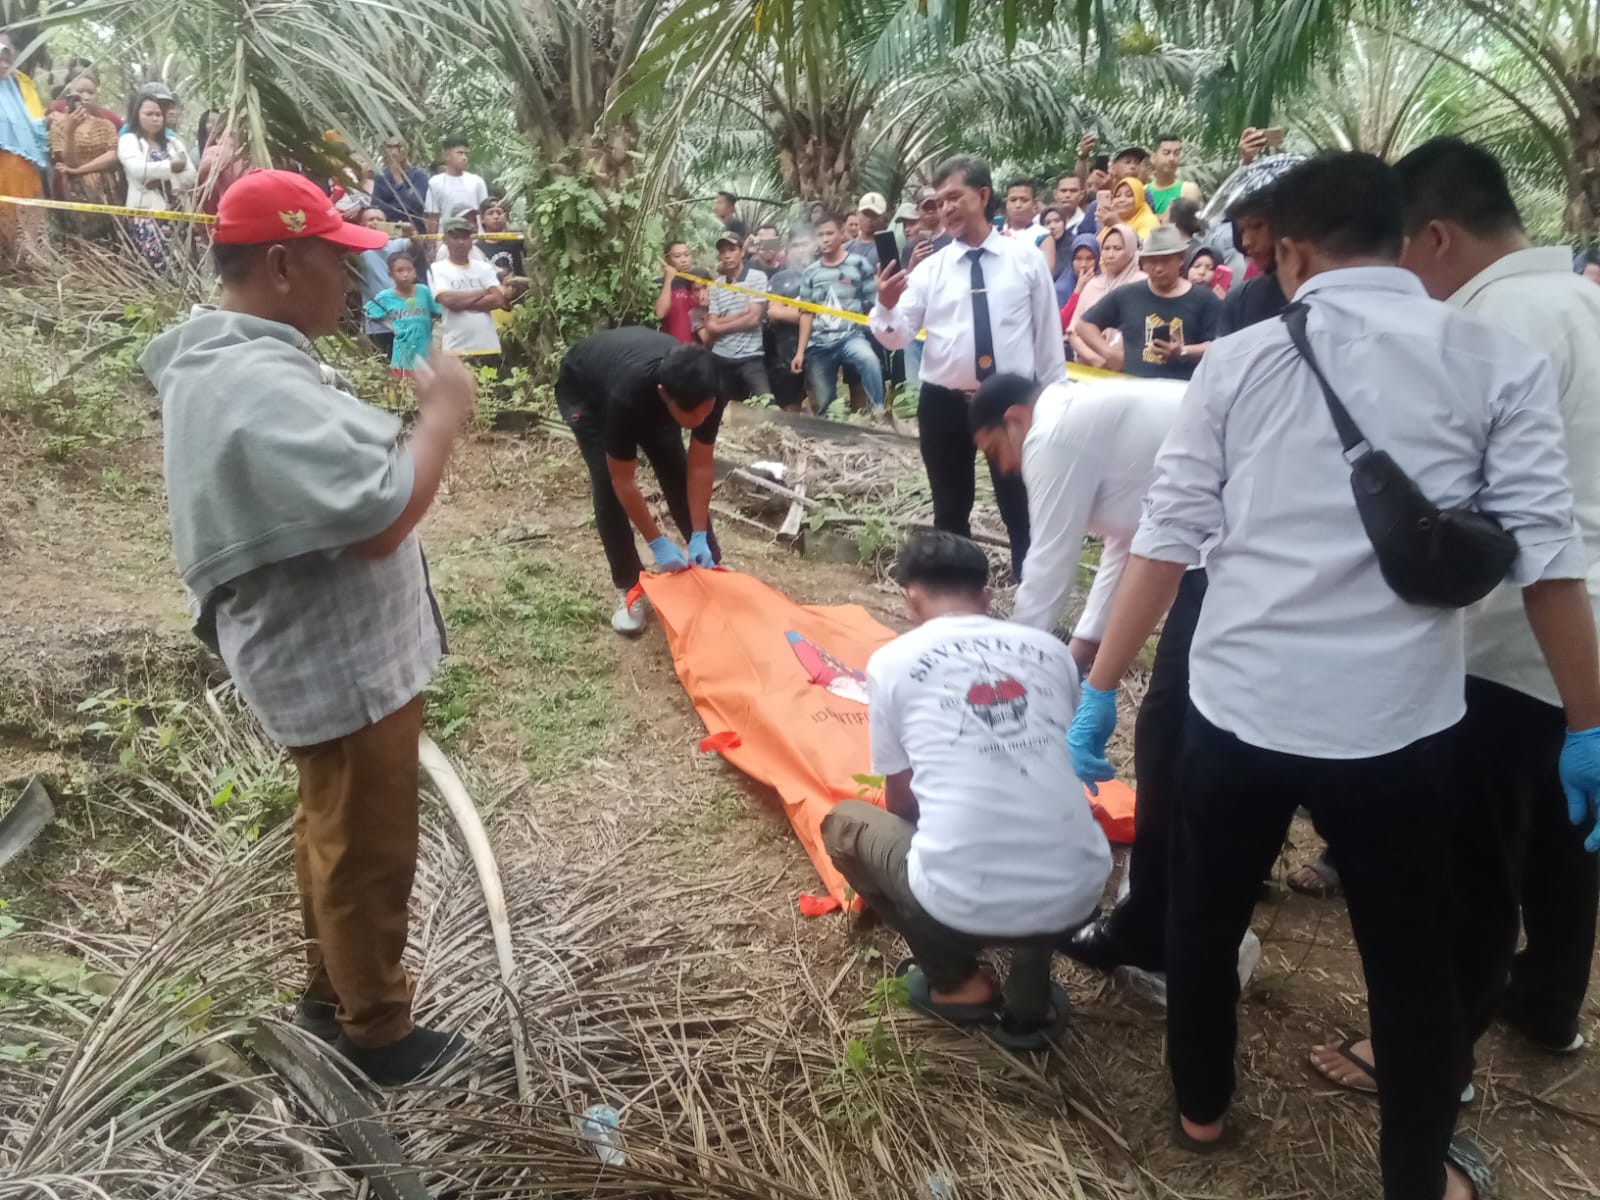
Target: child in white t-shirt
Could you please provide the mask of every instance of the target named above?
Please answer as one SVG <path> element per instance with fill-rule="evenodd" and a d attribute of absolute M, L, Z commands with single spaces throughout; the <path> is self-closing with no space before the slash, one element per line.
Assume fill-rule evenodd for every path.
<path fill-rule="evenodd" d="M 1064 739 L 1078 701 L 1078 671 L 1065 645 L 1047 633 L 989 617 L 988 561 L 974 542 L 950 533 L 914 537 L 899 553 L 895 574 L 920 625 L 874 653 L 867 669 L 873 771 L 885 777 L 887 811 L 861 801 L 842 801 L 822 822 L 823 840 L 835 864 L 860 896 L 905 937 L 916 962 L 906 973 L 912 1006 L 957 1023 L 995 1024 L 994 1036 L 1025 1047 L 1041 1045 L 1065 1023 L 1065 993 L 1050 990 L 1049 969 L 1054 942 L 1092 917 L 1111 869 L 1110 848 L 1072 771 Z M 1005 996 L 979 966 L 979 952 L 995 944 L 1016 946 Z"/>

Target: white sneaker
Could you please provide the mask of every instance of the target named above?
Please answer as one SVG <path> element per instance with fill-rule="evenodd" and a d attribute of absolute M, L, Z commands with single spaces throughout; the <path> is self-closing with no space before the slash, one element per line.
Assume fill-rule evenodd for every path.
<path fill-rule="evenodd" d="M 618 602 L 611 621 L 613 630 L 620 634 L 631 637 L 640 635 L 645 628 L 649 609 L 648 601 L 642 591 L 637 591 L 631 604 L 627 593 L 619 594 Z"/>

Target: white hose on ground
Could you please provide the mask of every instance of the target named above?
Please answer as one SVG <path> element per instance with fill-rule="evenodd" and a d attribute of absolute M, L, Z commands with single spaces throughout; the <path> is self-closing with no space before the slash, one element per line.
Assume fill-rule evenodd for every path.
<path fill-rule="evenodd" d="M 499 869 L 477 809 L 451 762 L 425 733 L 419 737 L 419 762 L 448 808 L 462 836 L 474 865 L 487 906 L 501 978 L 510 996 L 515 996 L 515 971 L 507 908 Z M 532 1092 L 521 1024 L 513 1019 L 510 1024 L 513 1056 L 520 1098 L 531 1100 Z"/>

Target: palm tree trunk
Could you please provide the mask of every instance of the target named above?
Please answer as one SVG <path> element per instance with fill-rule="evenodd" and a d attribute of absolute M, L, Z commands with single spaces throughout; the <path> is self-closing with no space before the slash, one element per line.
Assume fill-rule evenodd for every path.
<path fill-rule="evenodd" d="M 1576 176 L 1570 189 L 1566 218 L 1567 231 L 1585 245 L 1594 245 L 1600 232 L 1600 61 L 1587 57 L 1575 65 L 1571 93 L 1576 102 L 1576 119 L 1569 122 Z"/>

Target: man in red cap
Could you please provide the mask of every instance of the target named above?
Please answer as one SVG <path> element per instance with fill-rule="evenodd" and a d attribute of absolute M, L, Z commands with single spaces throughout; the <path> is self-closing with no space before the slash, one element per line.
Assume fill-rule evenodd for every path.
<path fill-rule="evenodd" d="M 346 381 L 317 359 L 311 341 L 336 332 L 352 277 L 347 257 L 385 243 L 385 233 L 341 220 L 326 194 L 292 172 L 257 170 L 230 187 L 220 205 L 212 250 L 224 289 L 220 307 L 203 307 L 153 341 L 140 363 L 162 396 L 165 474 L 174 547 L 200 637 L 221 654 L 245 700 L 270 736 L 288 748 L 300 775 L 294 858 L 312 969 L 294 1021 L 329 1041 L 378 1084 L 414 1081 L 461 1052 L 461 1038 L 412 1024 L 410 982 L 401 964 L 418 843 L 418 741 L 423 719 L 422 693 L 441 660 L 445 637 L 414 528 L 430 506 L 456 438 L 473 407 L 474 385 L 464 366 L 448 358 L 415 368 L 420 419 L 403 442 L 399 418 L 359 402 Z"/>

